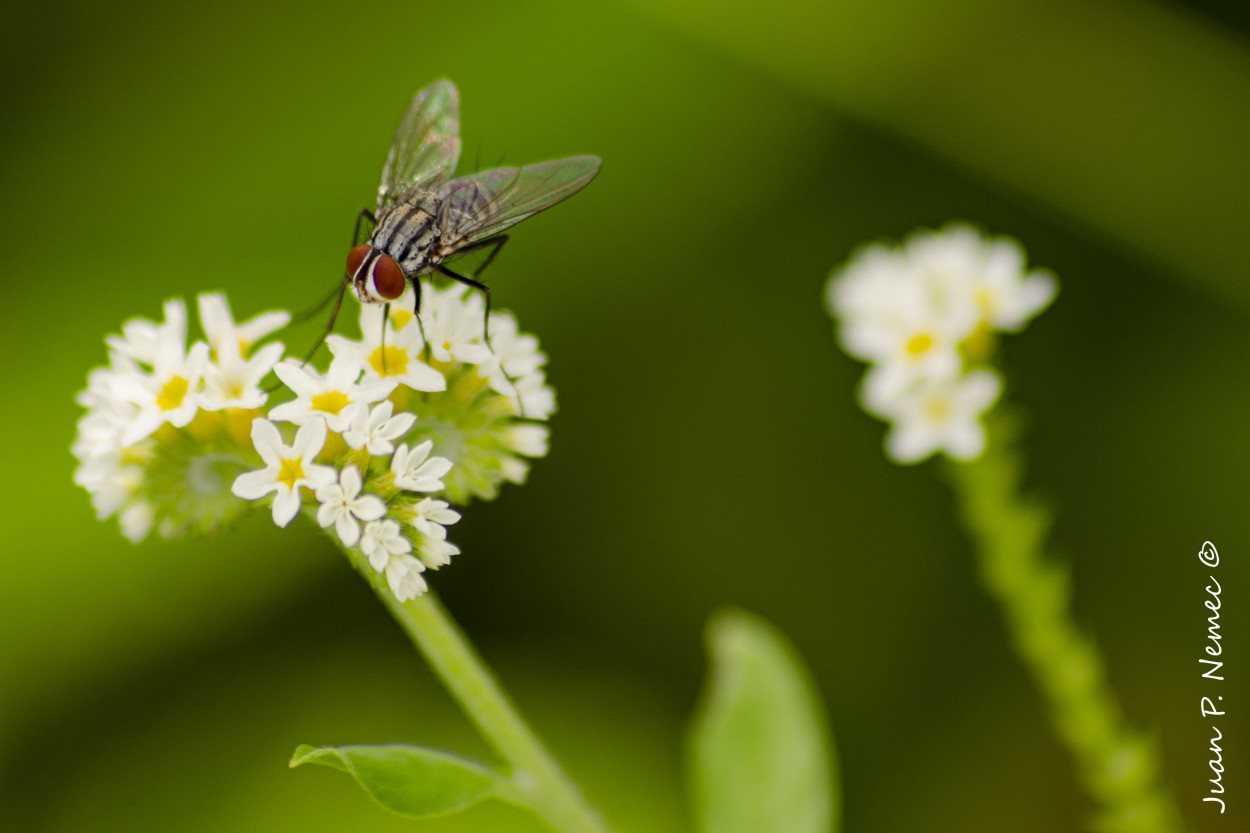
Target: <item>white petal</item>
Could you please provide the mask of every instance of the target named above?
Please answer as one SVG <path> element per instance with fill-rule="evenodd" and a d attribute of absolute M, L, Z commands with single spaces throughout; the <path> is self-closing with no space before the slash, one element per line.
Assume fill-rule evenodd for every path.
<path fill-rule="evenodd" d="M 965 406 L 978 415 L 991 405 L 1000 394 L 1002 385 L 1001 380 L 995 372 L 988 370 L 971 372 L 965 379 L 958 393 L 958 397 Z"/>
<path fill-rule="evenodd" d="M 339 514 L 336 525 L 336 531 L 340 539 L 344 545 L 350 547 L 355 546 L 360 537 L 360 528 L 356 521 L 352 518 L 350 513 L 344 511 Z"/>
<path fill-rule="evenodd" d="M 344 501 L 350 503 L 359 494 L 362 487 L 362 479 L 358 469 L 355 465 L 349 465 L 341 472 L 340 479 Z"/>
<path fill-rule="evenodd" d="M 282 488 L 275 497 L 272 509 L 273 521 L 280 527 L 286 527 L 299 511 L 301 501 L 298 489 L 290 490 Z"/>
<path fill-rule="evenodd" d="M 271 492 L 281 488 L 276 480 L 277 470 L 276 466 L 264 470 L 252 471 L 239 475 L 232 485 L 232 494 L 246 500 L 256 500 Z"/>
<path fill-rule="evenodd" d="M 381 434 L 386 439 L 394 439 L 407 433 L 415 423 L 417 419 L 416 415 L 409 413 L 401 413 L 390 420 L 383 428 Z"/>
<path fill-rule="evenodd" d="M 277 364 L 273 369 L 275 373 L 284 384 L 299 396 L 304 397 L 311 397 L 321 392 L 324 386 L 320 380 L 313 377 L 305 370 L 292 361 Z"/>
<path fill-rule="evenodd" d="M 309 409 L 307 401 L 298 399 L 293 401 L 281 404 L 271 409 L 268 415 L 270 420 L 289 422 L 298 425 L 302 425 L 319 418 L 314 416 Z"/>
<path fill-rule="evenodd" d="M 292 446 L 292 452 L 304 460 L 309 461 L 321 451 L 325 443 L 327 431 L 325 423 L 320 420 L 313 420 L 299 428 Z"/>
<path fill-rule="evenodd" d="M 322 487 L 336 482 L 338 474 L 337 470 L 332 467 L 318 464 L 305 464 L 304 469 L 305 476 L 300 482 L 314 491 Z"/>
<path fill-rule="evenodd" d="M 251 357 L 248 362 L 251 372 L 257 380 L 272 370 L 284 353 L 283 343 L 275 342 L 264 346 Z"/>
<path fill-rule="evenodd" d="M 450 471 L 453 466 L 452 462 L 448 459 L 443 457 L 434 457 L 429 460 L 419 469 L 418 474 L 422 477 L 441 478 Z"/>
<path fill-rule="evenodd" d="M 410 364 L 408 373 L 404 374 L 403 378 L 405 385 L 414 390 L 425 392 L 440 392 L 446 390 L 446 379 L 439 371 L 417 360 L 413 360 Z"/>
<path fill-rule="evenodd" d="M 257 417 L 252 423 L 251 434 L 253 445 L 264 461 L 271 466 L 278 465 L 285 447 L 283 443 L 281 434 L 275 425 L 269 420 Z"/>
<path fill-rule="evenodd" d="M 896 462 L 909 464 L 918 462 L 930 456 L 937 448 L 936 440 L 929 431 L 913 426 L 906 426 L 900 425 L 894 427 L 886 437 L 886 452 Z"/>
<path fill-rule="evenodd" d="M 390 419 L 393 412 L 393 403 L 388 400 L 384 400 L 374 408 L 370 413 L 367 420 L 367 428 L 371 433 Z"/>
<path fill-rule="evenodd" d="M 360 375 L 360 369 L 357 363 L 349 358 L 334 357 L 324 378 L 327 384 L 336 388 L 350 387 L 356 383 Z"/>
<path fill-rule="evenodd" d="M 322 528 L 326 528 L 335 523 L 339 516 L 343 513 L 341 507 L 333 503 L 328 502 L 324 502 L 318 507 L 317 518 L 317 522 Z M 317 490 L 317 499 L 323 501 L 330 499 L 327 497 L 323 497 L 323 490 Z"/>
<path fill-rule="evenodd" d="M 945 444 L 951 457 L 962 460 L 970 460 L 979 456 L 984 449 L 985 443 L 985 435 L 982 427 L 978 421 L 954 426 L 948 432 Z"/>
<path fill-rule="evenodd" d="M 355 500 L 352 504 L 351 511 L 358 518 L 363 521 L 377 521 L 387 513 L 387 507 L 380 497 L 373 495 L 364 495 Z"/>

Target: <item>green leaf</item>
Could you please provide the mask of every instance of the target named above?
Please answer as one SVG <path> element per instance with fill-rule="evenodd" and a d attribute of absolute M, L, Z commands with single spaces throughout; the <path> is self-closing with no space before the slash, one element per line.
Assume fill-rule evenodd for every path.
<path fill-rule="evenodd" d="M 710 679 L 693 726 L 690 748 L 690 771 L 700 829 L 705 833 L 828 833 L 835 829 L 839 809 L 830 736 L 815 687 L 795 650 L 777 629 L 761 619 L 742 611 L 726 611 L 715 616 L 708 627 L 708 646 L 711 657 Z"/>
<path fill-rule="evenodd" d="M 449 814 L 465 809 L 494 794 L 502 781 L 499 775 L 481 766 L 445 753 L 419 747 L 402 745 L 323 747 L 300 745 L 289 762 L 291 767 L 312 764 L 324 765 L 349 773 L 374 800 L 389 810 L 408 817 L 424 818 Z"/>

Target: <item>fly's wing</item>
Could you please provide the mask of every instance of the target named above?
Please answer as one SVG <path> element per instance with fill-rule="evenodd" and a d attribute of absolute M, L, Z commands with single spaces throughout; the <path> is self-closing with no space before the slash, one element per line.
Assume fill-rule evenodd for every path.
<path fill-rule="evenodd" d="M 455 168 L 460 152 L 458 92 L 451 81 L 443 79 L 431 84 L 417 93 L 399 125 L 383 169 L 377 200 L 377 216 L 413 188 L 433 188 L 451 175 Z"/>
<path fill-rule="evenodd" d="M 440 188 L 439 228 L 443 241 L 455 241 L 455 245 L 467 245 L 496 235 L 527 218 L 552 206 L 574 194 L 594 178 L 600 168 L 600 158 L 593 156 L 577 156 L 520 167 L 495 168 L 451 180 Z"/>

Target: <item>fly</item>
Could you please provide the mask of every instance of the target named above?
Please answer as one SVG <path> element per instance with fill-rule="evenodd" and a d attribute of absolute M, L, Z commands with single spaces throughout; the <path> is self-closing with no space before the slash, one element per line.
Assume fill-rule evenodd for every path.
<path fill-rule="evenodd" d="M 498 167 L 451 179 L 460 154 L 458 91 L 452 82 L 443 78 L 418 91 L 399 125 L 383 169 L 374 212 L 364 209 L 359 214 L 347 261 L 345 281 L 339 290 L 327 332 L 333 329 L 346 289 L 350 286 L 362 303 L 385 304 L 400 298 L 409 283 L 414 289 L 414 314 L 420 314 L 422 277 L 436 273 L 483 292 L 488 323 L 491 300 L 490 289 L 478 279 L 509 238 L 503 231 L 567 198 L 588 184 L 598 172 L 601 159 L 586 154 L 519 167 Z M 483 262 L 468 276 L 448 268 L 446 262 L 462 255 L 489 249 Z"/>

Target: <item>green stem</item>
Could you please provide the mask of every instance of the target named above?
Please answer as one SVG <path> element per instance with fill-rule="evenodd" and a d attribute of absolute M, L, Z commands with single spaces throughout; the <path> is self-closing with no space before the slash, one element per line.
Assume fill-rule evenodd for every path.
<path fill-rule="evenodd" d="M 513 783 L 518 801 L 531 808 L 555 830 L 564 833 L 609 833 L 609 829 L 583 798 L 524 720 L 458 626 L 432 592 L 401 604 L 388 590 L 371 582 L 380 597 L 440 678 L 447 689 L 498 754 L 513 767 Z"/>
<path fill-rule="evenodd" d="M 1021 462 L 1011 447 L 1015 431 L 1002 419 L 990 426 L 989 441 L 982 458 L 966 464 L 952 464 L 946 469 L 959 501 L 963 519 L 978 551 L 982 581 L 1004 612 L 1015 648 L 1041 689 L 1057 732 L 1075 761 L 1085 786 L 1101 807 L 1100 829 L 1117 833 L 1174 833 L 1185 829 L 1174 803 L 1164 788 L 1158 752 L 1152 741 L 1127 725 L 1106 676 L 1103 658 L 1094 643 L 1081 633 L 1072 619 L 1069 571 L 1044 556 L 1043 543 L 1050 523 L 1049 512 L 1021 495 Z"/>

